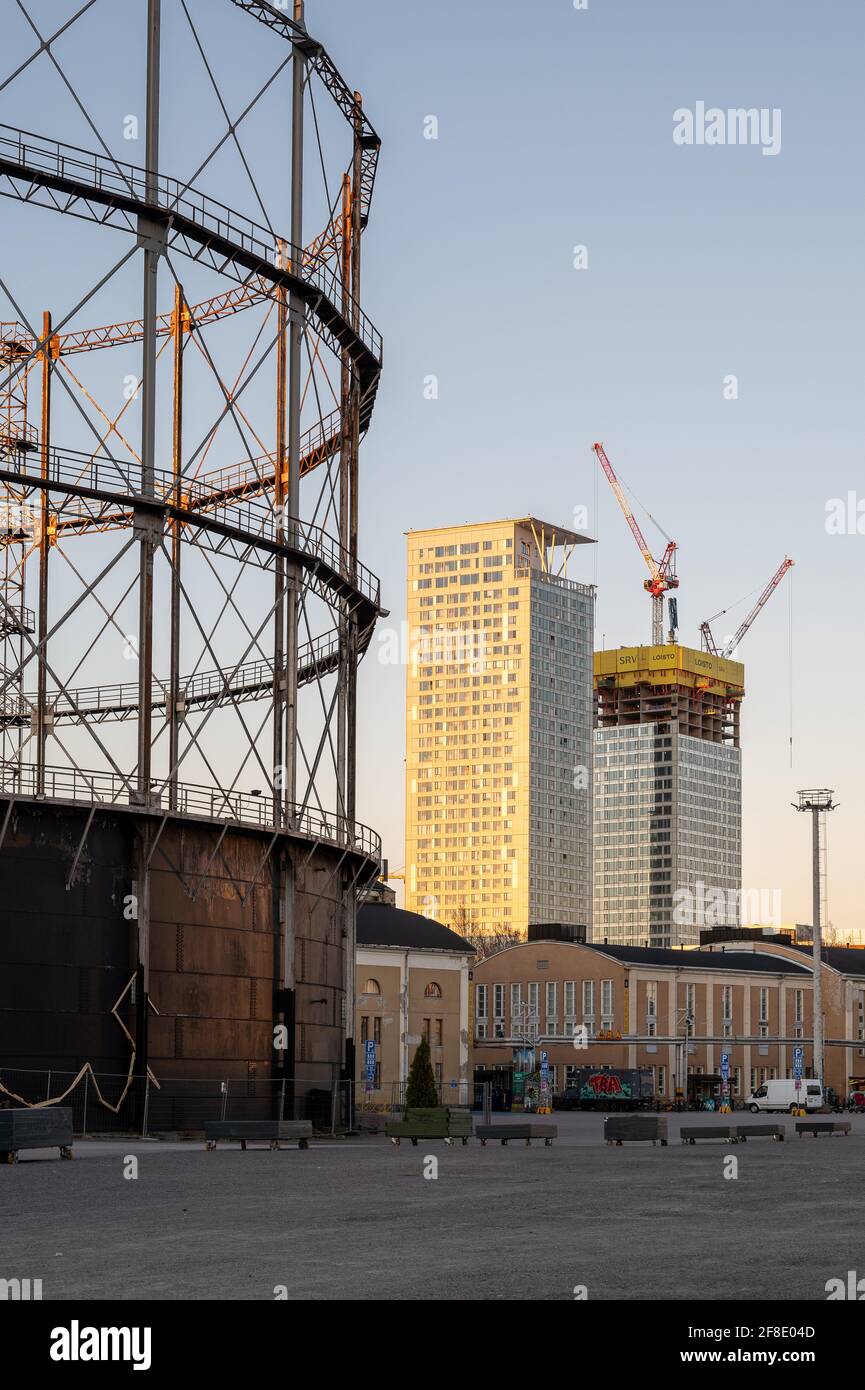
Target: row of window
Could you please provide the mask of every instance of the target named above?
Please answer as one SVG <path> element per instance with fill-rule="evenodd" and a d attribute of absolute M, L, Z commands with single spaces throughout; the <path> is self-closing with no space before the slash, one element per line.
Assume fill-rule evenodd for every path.
<path fill-rule="evenodd" d="M 511 982 L 507 996 L 510 1018 L 540 1019 L 541 981 L 527 983 L 524 996 L 522 982 Z M 645 1011 L 649 1036 L 655 1036 L 658 1013 L 658 982 L 649 980 L 645 985 Z M 721 989 L 721 1018 L 724 1036 L 732 1036 L 734 985 L 724 985 Z M 770 987 L 759 987 L 757 1019 L 760 1036 L 768 1036 L 770 1016 Z M 583 1021 L 595 1018 L 596 980 L 583 980 L 580 985 Z M 600 984 L 600 1014 L 603 1022 L 614 1018 L 613 979 L 601 979 Z M 545 1013 L 548 1022 L 556 1020 L 558 1013 L 559 981 L 545 981 L 544 986 Z M 563 981 L 563 1016 L 567 1020 L 576 1020 L 577 981 Z M 689 982 L 684 984 L 684 1001 L 686 1020 L 693 1029 L 697 1018 L 697 984 Z M 506 985 L 495 983 L 492 987 L 492 1016 L 497 1022 L 505 1019 Z M 490 985 L 478 985 L 475 990 L 476 1018 L 480 1021 L 488 1019 Z M 792 990 L 795 1035 L 799 1037 L 804 1021 L 804 989 Z M 548 1034 L 556 1031 L 547 1027 Z M 745 984 L 738 989 L 751 988 Z"/>

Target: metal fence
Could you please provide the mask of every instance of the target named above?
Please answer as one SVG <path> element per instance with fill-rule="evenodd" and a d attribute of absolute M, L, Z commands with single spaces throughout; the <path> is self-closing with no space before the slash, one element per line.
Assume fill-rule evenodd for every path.
<path fill-rule="evenodd" d="M 371 1091 L 366 1090 L 363 1082 L 357 1083 L 355 1089 L 355 1104 L 358 1112 L 371 1111 L 382 1113 L 399 1113 L 405 1108 L 407 1081 L 393 1083 Z M 482 1084 L 471 1081 L 455 1082 L 442 1082 L 437 1087 L 437 1104 L 453 1108 L 481 1108 Z"/>
<path fill-rule="evenodd" d="M 74 1132 L 77 1136 L 123 1134 L 149 1135 L 200 1132 L 206 1121 L 221 1119 L 261 1119 L 310 1120 L 316 1133 L 335 1133 L 349 1129 L 352 1119 L 352 1083 L 343 1081 L 298 1079 L 224 1078 L 220 1079 L 172 1078 L 155 1081 L 135 1077 L 128 1086 L 124 1075 L 85 1072 L 75 1084 L 77 1073 L 52 1070 L 40 1071 L 0 1068 L 0 1107 L 52 1102 L 72 1109 Z"/>

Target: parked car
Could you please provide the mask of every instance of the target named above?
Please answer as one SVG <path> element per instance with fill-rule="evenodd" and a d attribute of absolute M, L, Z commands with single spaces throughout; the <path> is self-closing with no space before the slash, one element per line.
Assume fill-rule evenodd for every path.
<path fill-rule="evenodd" d="M 803 1106 L 807 1110 L 819 1110 L 824 1102 L 822 1083 L 816 1079 L 802 1079 L 801 1088 L 797 1093 L 795 1080 L 789 1079 L 768 1080 L 748 1097 L 747 1105 L 752 1113 L 779 1111 L 791 1112 Z"/>

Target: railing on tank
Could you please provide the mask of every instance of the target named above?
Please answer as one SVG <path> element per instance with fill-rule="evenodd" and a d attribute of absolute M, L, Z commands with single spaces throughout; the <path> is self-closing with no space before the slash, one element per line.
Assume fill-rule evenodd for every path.
<path fill-rule="evenodd" d="M 173 812 L 215 820 L 225 820 L 268 830 L 282 830 L 360 853 L 378 863 L 381 858 L 381 839 L 371 828 L 340 816 L 297 804 L 286 804 L 277 823 L 274 817 L 273 797 L 269 795 L 232 791 L 178 782 L 172 790 L 167 780 L 151 782 L 148 808 L 157 812 L 169 809 L 169 798 L 173 795 Z M 43 786 L 40 793 L 36 764 L 0 763 L 0 794 L 16 797 L 42 796 L 46 799 L 87 804 L 141 806 L 141 798 L 132 778 L 111 773 L 70 768 L 46 767 L 43 773 Z"/>

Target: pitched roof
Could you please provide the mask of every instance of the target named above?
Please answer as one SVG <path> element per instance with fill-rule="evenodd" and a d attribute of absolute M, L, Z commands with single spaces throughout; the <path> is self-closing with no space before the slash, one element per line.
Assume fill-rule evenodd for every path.
<path fill-rule="evenodd" d="M 865 976 L 865 949 L 848 947 L 824 946 L 822 950 L 822 961 L 843 975 Z M 810 944 L 795 943 L 795 948 L 800 950 L 810 958 L 813 949 Z"/>
<path fill-rule="evenodd" d="M 635 965 L 671 966 L 683 969 L 708 970 L 738 970 L 755 973 L 810 973 L 810 967 L 785 956 L 771 954 L 767 951 L 717 950 L 707 951 L 644 947 L 628 945 L 607 945 L 600 942 L 590 942 L 588 947 L 624 963 Z"/>
<path fill-rule="evenodd" d="M 357 944 L 365 946 L 399 947 L 405 949 L 432 950 L 474 954 L 476 949 L 455 932 L 433 919 L 383 903 L 365 903 L 357 914 Z"/>

